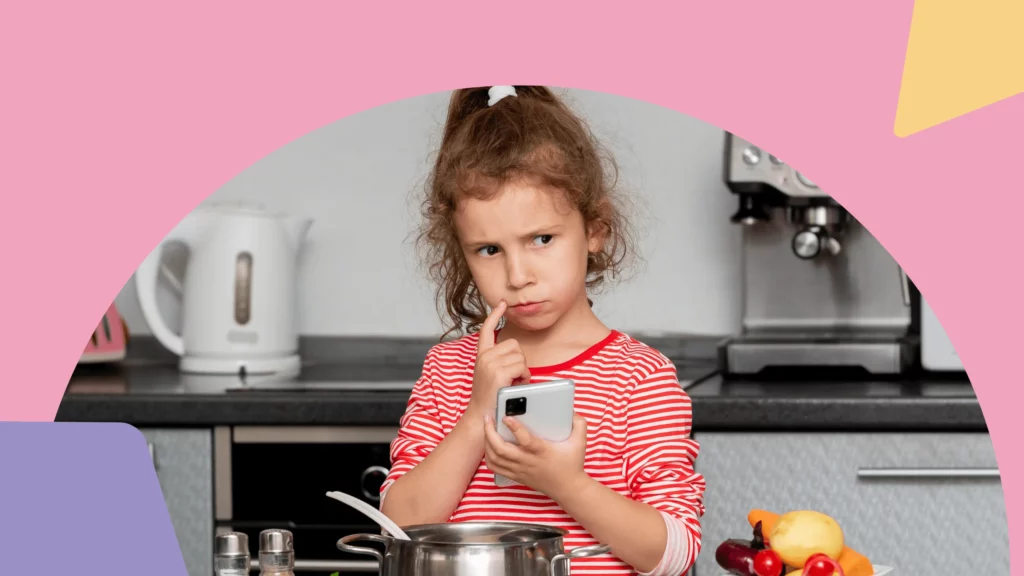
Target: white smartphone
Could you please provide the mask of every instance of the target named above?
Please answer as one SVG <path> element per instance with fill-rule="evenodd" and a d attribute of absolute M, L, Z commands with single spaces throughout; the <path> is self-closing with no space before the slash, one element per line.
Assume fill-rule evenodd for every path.
<path fill-rule="evenodd" d="M 515 444 L 517 439 L 503 422 L 504 416 L 513 416 L 532 434 L 549 442 L 559 442 L 567 440 L 572 432 L 573 423 L 575 388 L 574 380 L 569 379 L 561 379 L 548 382 L 504 387 L 497 392 L 496 422 L 498 434 L 506 441 Z M 495 484 L 500 487 L 513 486 L 516 482 L 495 473 Z"/>

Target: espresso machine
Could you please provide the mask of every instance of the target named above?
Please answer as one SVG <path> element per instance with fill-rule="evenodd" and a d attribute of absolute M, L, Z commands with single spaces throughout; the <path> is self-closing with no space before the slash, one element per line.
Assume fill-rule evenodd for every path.
<path fill-rule="evenodd" d="M 739 207 L 731 221 L 742 227 L 742 327 L 740 333 L 723 341 L 719 347 L 720 369 L 724 375 L 753 376 L 779 369 L 804 369 L 866 372 L 875 376 L 898 375 L 913 365 L 916 348 L 910 330 L 912 318 L 909 279 L 884 247 L 841 206 L 802 173 L 748 141 L 726 133 L 724 176 L 729 191 L 738 197 Z"/>

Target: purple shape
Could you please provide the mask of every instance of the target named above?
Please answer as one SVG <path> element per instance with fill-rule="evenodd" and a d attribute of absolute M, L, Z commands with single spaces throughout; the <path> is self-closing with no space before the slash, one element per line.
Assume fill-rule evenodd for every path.
<path fill-rule="evenodd" d="M 4 552 L 0 574 L 65 574 L 79 576 L 139 576 L 188 576 L 144 436 L 136 429 L 126 424 L 84 423 L 26 423 L 0 422 L 0 539 Z"/>

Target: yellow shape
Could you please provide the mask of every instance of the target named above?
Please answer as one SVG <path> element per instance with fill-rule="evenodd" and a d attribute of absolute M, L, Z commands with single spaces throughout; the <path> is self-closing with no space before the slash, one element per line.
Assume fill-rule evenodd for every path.
<path fill-rule="evenodd" d="M 1018 94 L 1024 92 L 1024 0 L 917 0 L 914 5 L 911 27 L 896 115 L 894 131 L 897 136 L 904 137 L 937 125 Z"/>

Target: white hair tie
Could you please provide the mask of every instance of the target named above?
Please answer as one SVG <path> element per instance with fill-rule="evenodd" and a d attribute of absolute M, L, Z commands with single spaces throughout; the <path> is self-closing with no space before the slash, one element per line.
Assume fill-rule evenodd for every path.
<path fill-rule="evenodd" d="M 488 92 L 489 98 L 488 105 L 489 107 L 494 105 L 505 97 L 510 96 L 516 97 L 517 95 L 514 86 L 492 86 Z"/>

